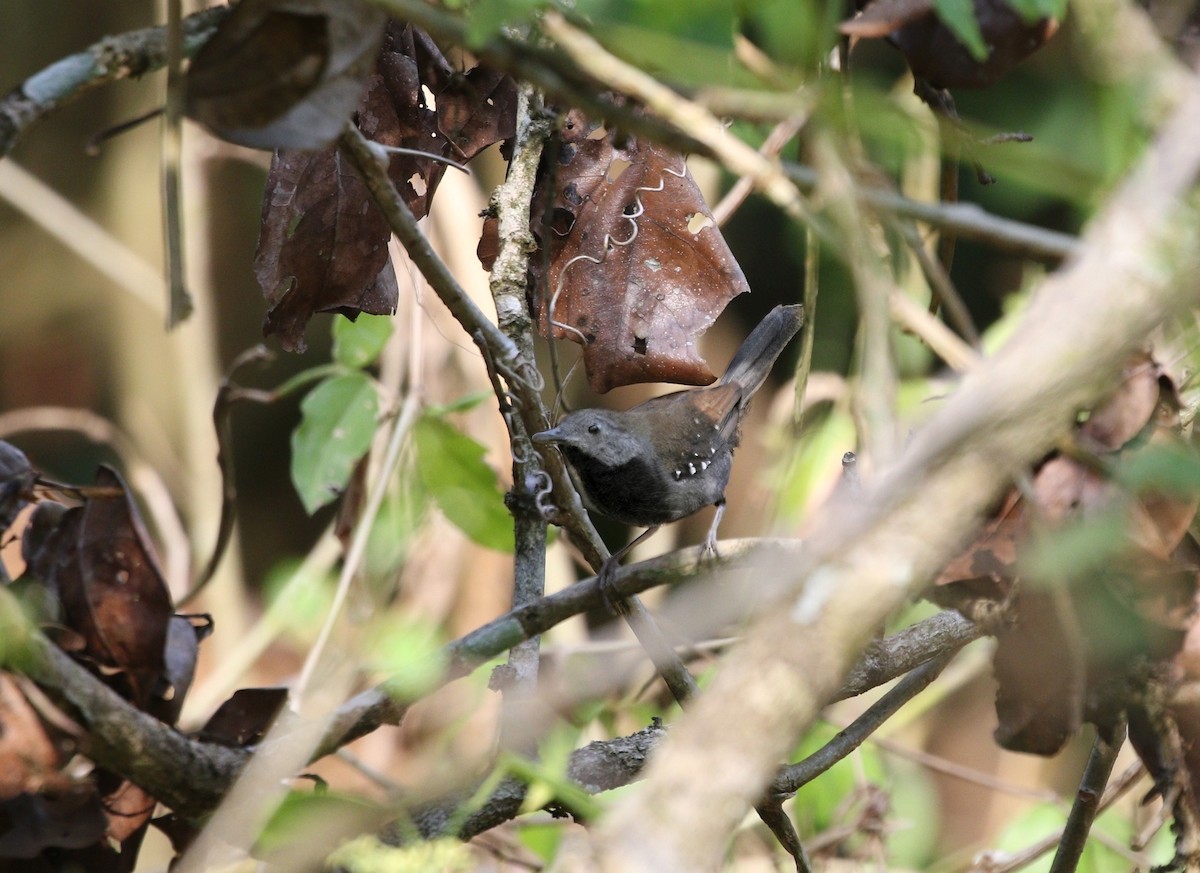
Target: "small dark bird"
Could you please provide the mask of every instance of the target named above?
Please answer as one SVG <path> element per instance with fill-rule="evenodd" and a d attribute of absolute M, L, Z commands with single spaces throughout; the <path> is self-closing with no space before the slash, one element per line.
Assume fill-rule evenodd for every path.
<path fill-rule="evenodd" d="M 724 508 L 724 494 L 731 471 L 733 451 L 740 439 L 740 424 L 756 391 L 761 387 L 779 355 L 805 321 L 802 305 L 777 306 L 753 330 L 735 354 L 724 375 L 714 385 L 680 391 L 652 399 L 626 411 L 586 409 L 568 414 L 555 428 L 532 435 L 535 443 L 557 445 L 567 461 L 584 503 L 591 510 L 627 524 L 650 528 L 606 562 L 600 576 L 608 578 L 623 555 L 663 524 L 686 517 L 709 505 L 717 505 L 717 513 L 704 544 L 706 551 L 715 552 L 716 533 Z"/>

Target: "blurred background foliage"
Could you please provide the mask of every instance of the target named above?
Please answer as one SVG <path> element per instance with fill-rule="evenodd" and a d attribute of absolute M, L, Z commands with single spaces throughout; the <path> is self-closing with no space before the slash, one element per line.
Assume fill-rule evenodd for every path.
<path fill-rule="evenodd" d="M 0 431 L 57 480 L 89 481 L 100 460 L 156 470 L 182 519 L 177 532 L 160 506 L 148 511 L 180 592 L 188 565 L 204 557 L 214 534 L 219 494 L 210 416 L 217 383 L 236 355 L 259 341 L 264 306 L 251 269 L 267 155 L 219 143 L 191 125 L 186 130 L 188 270 L 199 313 L 180 330 L 163 331 L 163 301 L 106 278 L 87 260 L 114 257 L 114 249 L 76 229 L 94 222 L 157 276 L 163 263 L 156 122 L 106 142 L 95 158 L 84 154 L 87 139 L 162 102 L 162 73 L 94 91 L 40 123 L 0 167 L 0 272 L 6 316 L 0 320 Z M 882 737 L 800 792 L 793 806 L 804 837 L 846 830 L 848 851 L 901 868 L 960 870 L 983 848 L 1018 849 L 1060 825 L 1091 739 L 1084 736 L 1053 761 L 1007 754 L 993 743 L 993 693 L 984 643 L 977 643 Z M 238 686 L 288 680 L 298 668 L 332 586 L 331 507 L 308 516 L 290 478 L 291 436 L 299 421 L 301 397 L 293 395 L 270 406 L 241 404 L 234 413 L 240 537 L 202 607 L 216 614 L 217 633 L 202 654 L 202 679 L 188 704 L 193 721 Z M 960 168 L 960 197 L 996 214 L 1075 233 L 1145 142 L 1136 88 L 1092 76 L 1079 59 L 1070 17 L 1052 43 L 990 89 L 955 94 L 959 111 L 971 128 L 985 135 L 1020 130 L 1034 142 L 987 147 L 980 158 L 999 184 L 981 187 L 969 165 Z M 429 454 L 457 428 L 482 443 L 503 488 L 510 462 L 493 402 L 426 415 L 371 546 L 369 575 L 389 580 L 357 606 L 362 615 L 381 605 L 454 637 L 505 610 L 513 563 L 489 530 L 469 538 L 431 507 L 429 494 L 447 474 Z M 785 90 L 810 81 L 846 9 L 823 0 L 581 0 L 575 7 L 612 51 L 689 90 L 731 86 Z M 858 326 L 854 291 L 842 260 L 822 249 L 808 428 L 796 439 L 787 434 L 789 391 L 759 403 L 731 485 L 726 537 L 762 532 L 768 496 L 779 498 L 778 531 L 791 532 L 832 485 L 842 452 L 856 448 L 850 400 Z M 825 79 L 818 114 L 851 104 L 865 156 L 910 197 L 937 199 L 937 158 L 928 110 L 914 98 L 900 55 L 879 40 L 858 45 L 847 80 Z M 804 279 L 805 232 L 763 199 L 752 195 L 723 230 L 755 293 L 736 301 L 704 343 L 718 368 L 746 331 L 778 302 L 798 300 Z M 7 87 L 104 36 L 165 20 L 161 2 L 80 5 L 72 0 L 7 0 L 0 40 L 0 82 Z M 355 745 L 354 754 L 404 783 L 438 771 L 446 756 L 487 754 L 495 705 L 481 686 L 463 682 L 416 709 L 401 731 L 382 730 Z M 424 401 L 444 405 L 490 387 L 471 344 L 408 270 L 401 269 L 402 303 L 380 370 L 399 357 L 417 361 Z M 427 223 L 430 235 L 463 283 L 483 302 L 487 283 L 474 255 L 480 211 L 504 167 L 494 151 L 470 180 L 449 173 Z M 960 239 L 951 275 L 980 329 L 998 328 L 1042 268 L 979 244 Z M 915 421 L 950 383 L 923 346 L 898 338 L 902 413 Z M 639 729 L 664 703 L 636 689 L 578 716 L 587 737 Z M 282 356 L 238 379 L 268 388 L 331 358 L 329 318 L 313 323 L 305 356 Z M 473 40 L 528 19 L 543 3 L 526 0 L 446 2 L 467 11 Z M 91 411 L 127 434 L 133 449 L 118 458 L 111 441 L 86 437 L 89 419 L 66 417 L 67 427 L 38 428 L 32 406 Z M 600 657 L 617 642 L 592 640 L 582 622 L 570 622 L 546 638 L 550 664 Z M 549 858 L 563 826 L 535 816 L 510 828 L 523 852 Z M 870 702 L 856 699 L 830 708 L 825 725 L 803 739 L 796 757 L 816 748 Z M 33 208 L 19 208 L 11 162 L 66 199 L 62 211 L 36 192 Z M 1127 806 L 1100 819 L 1117 847 L 1147 814 Z M 379 785 L 335 761 L 324 772 L 341 786 L 379 796 Z M 704 516 L 652 541 L 655 551 L 698 540 L 709 521 Z M 734 182 L 705 161 L 692 162 L 711 204 Z M 1085 870 L 1129 869 L 1130 858 L 1108 845 L 1085 856 Z M 735 852 L 751 869 L 764 850 L 754 824 Z M 568 584 L 575 574 L 563 552 L 551 555 L 552 585 Z M 772 75 L 768 83 L 736 59 L 749 43 Z M 910 265 L 896 256 L 902 287 L 928 296 Z M 617 390 L 610 402 L 626 407 L 647 394 L 642 387 Z M 736 131 L 758 145 L 768 128 L 739 122 Z M 396 632 L 425 652 L 428 633 Z M 804 161 L 794 141 L 783 157 Z"/>

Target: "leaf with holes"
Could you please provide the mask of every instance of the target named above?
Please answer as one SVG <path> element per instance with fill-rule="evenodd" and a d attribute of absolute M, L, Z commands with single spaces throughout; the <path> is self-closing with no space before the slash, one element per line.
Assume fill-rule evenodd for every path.
<path fill-rule="evenodd" d="M 498 485 L 496 473 L 484 460 L 485 448 L 443 419 L 427 414 L 418 419 L 414 433 L 418 459 L 417 465 L 422 481 L 443 513 L 473 541 L 488 548 L 509 552 L 514 548 L 512 519 L 504 503 L 504 496 Z"/>
<path fill-rule="evenodd" d="M 301 405 L 302 420 L 292 437 L 292 479 L 305 508 L 310 514 L 337 498 L 345 488 L 355 465 L 369 448 L 374 434 L 378 408 L 378 400 L 372 380 L 364 374 L 353 373 L 325 380 L 307 395 Z"/>
<path fill-rule="evenodd" d="M 630 136 L 620 138 L 572 111 L 558 146 L 556 173 L 542 175 L 541 211 L 534 228 L 551 258 L 538 303 L 541 332 L 581 343 L 590 386 L 598 392 L 637 382 L 665 381 L 697 385 L 710 383 L 715 377 L 696 350 L 696 341 L 734 297 L 750 289 L 680 154 Z M 544 189 L 551 177 L 557 185 L 552 192 Z"/>
<path fill-rule="evenodd" d="M 379 315 L 394 313 L 398 292 L 387 249 L 391 230 L 355 171 L 336 147 L 317 152 L 282 150 L 274 154 L 264 195 L 255 274 L 270 306 L 264 325 L 264 335 L 278 335 L 285 350 L 304 351 L 306 325 L 316 312 L 335 312 L 353 319 L 360 313 Z M 515 123 L 515 86 L 510 78 L 476 67 L 461 76 L 424 32 L 393 21 L 388 25 L 377 67 L 357 108 L 356 123 L 365 136 L 378 143 L 465 161 L 494 142 L 512 135 Z M 390 159 L 388 172 L 398 192 L 417 218 L 424 217 L 447 165 L 425 155 L 397 154 Z"/>

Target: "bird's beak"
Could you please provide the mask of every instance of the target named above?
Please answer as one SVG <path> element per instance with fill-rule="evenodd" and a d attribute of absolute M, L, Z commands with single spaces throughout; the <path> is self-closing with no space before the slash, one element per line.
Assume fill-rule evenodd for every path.
<path fill-rule="evenodd" d="M 535 444 L 552 445 L 561 442 L 564 436 L 560 428 L 553 428 L 545 431 L 533 434 L 530 438 Z"/>

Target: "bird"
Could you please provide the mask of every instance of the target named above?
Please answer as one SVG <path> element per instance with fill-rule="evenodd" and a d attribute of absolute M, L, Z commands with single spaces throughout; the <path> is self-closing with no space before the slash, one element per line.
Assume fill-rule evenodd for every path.
<path fill-rule="evenodd" d="M 562 453 L 583 503 L 591 511 L 646 531 L 604 562 L 599 575 L 602 582 L 610 579 L 623 556 L 665 524 L 684 518 L 711 504 L 718 508 L 703 545 L 704 554 L 715 555 L 717 531 L 723 514 L 733 452 L 740 440 L 740 426 L 753 397 L 765 381 L 779 355 L 805 322 L 802 304 L 776 306 L 749 334 L 732 358 L 723 376 L 710 386 L 683 390 L 657 397 L 624 411 L 588 408 L 569 413 L 555 426 L 530 437 L 539 446 L 555 446 Z"/>

